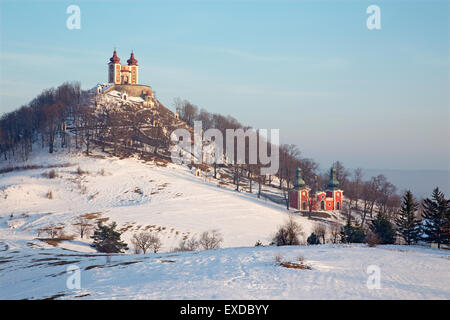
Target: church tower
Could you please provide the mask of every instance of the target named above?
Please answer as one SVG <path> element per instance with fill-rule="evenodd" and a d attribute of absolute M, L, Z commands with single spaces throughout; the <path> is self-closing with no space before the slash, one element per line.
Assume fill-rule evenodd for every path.
<path fill-rule="evenodd" d="M 296 208 L 300 210 L 306 210 L 308 206 L 309 192 L 310 191 L 302 177 L 302 172 L 301 168 L 296 168 L 296 174 L 294 182 L 294 188 L 289 191 L 290 206 Z"/>
<path fill-rule="evenodd" d="M 344 191 L 339 188 L 339 182 L 337 179 L 336 169 L 337 168 L 333 167 L 330 170 L 330 177 L 327 186 L 326 194 L 327 198 L 326 204 L 327 208 L 327 210 L 341 210 L 342 206 L 343 192 Z"/>
<path fill-rule="evenodd" d="M 139 62 L 135 59 L 134 54 L 135 53 L 131 52 L 131 55 L 129 60 L 127 60 L 128 66 L 129 66 L 131 75 L 130 84 L 138 84 L 138 67 L 137 62 Z"/>
<path fill-rule="evenodd" d="M 110 59 L 110 61 L 108 65 L 109 69 L 109 77 L 108 81 L 109 83 L 120 84 L 121 82 L 121 68 L 120 59 L 117 55 L 116 50 L 114 50 L 113 55 Z"/>

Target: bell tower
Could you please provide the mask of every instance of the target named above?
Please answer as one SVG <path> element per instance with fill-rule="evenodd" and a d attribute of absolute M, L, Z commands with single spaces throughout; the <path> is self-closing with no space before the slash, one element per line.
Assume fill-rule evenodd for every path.
<path fill-rule="evenodd" d="M 135 59 L 134 54 L 132 51 L 131 54 L 130 59 L 127 60 L 128 65 L 131 73 L 131 79 L 130 83 L 133 84 L 138 84 L 138 67 L 137 62 L 139 62 Z"/>
<path fill-rule="evenodd" d="M 117 55 L 116 50 L 114 50 L 113 55 L 110 59 L 110 61 L 108 64 L 108 70 L 109 74 L 108 81 L 109 83 L 120 84 L 121 82 L 121 68 L 120 59 Z"/>

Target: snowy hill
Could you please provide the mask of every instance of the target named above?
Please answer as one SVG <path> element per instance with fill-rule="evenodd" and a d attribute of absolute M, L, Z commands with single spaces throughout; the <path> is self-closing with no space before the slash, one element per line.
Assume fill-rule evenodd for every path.
<path fill-rule="evenodd" d="M 112 255 L 109 260 L 102 254 L 82 254 L 56 248 L 42 249 L 23 247 L 19 249 L 20 244 L 16 242 L 16 246 L 2 252 L 0 260 L 0 299 L 40 299 L 44 298 L 57 299 L 450 299 L 450 286 L 447 280 L 450 263 L 448 255 L 441 251 L 414 247 L 386 246 L 371 248 L 364 245 L 357 246 L 339 245 L 233 248 L 192 252 L 134 255 Z M 297 261 L 300 254 L 312 270 L 289 269 L 276 264 L 275 255 L 282 255 L 285 261 Z M 380 270 L 380 289 L 375 289 L 367 286 L 369 274 L 368 267 L 372 265 L 378 266 Z M 68 267 L 74 266 L 80 270 L 80 289 L 66 287 L 71 276 Z"/>
<path fill-rule="evenodd" d="M 286 208 L 271 201 L 257 198 L 255 193 L 235 192 L 231 186 L 207 176 L 196 177 L 189 168 L 165 162 L 144 161 L 136 158 L 121 159 L 94 152 L 89 158 L 80 153 L 69 153 L 64 150 L 50 156 L 46 151 L 35 151 L 28 162 L 1 163 L 0 183 L 0 299 L 34 299 L 51 298 L 66 299 L 352 299 L 450 299 L 450 286 L 447 280 L 450 260 L 445 251 L 406 246 L 380 246 L 372 249 L 364 245 L 334 245 L 275 247 L 254 247 L 256 240 L 268 245 L 277 228 L 289 217 Z M 157 233 L 163 242 L 162 253 L 135 255 L 131 247 L 127 254 L 106 256 L 95 252 L 87 238 L 81 239 L 74 228 L 74 218 L 84 215 L 93 220 L 115 221 L 123 233 L 122 238 L 129 244 L 134 233 L 145 230 Z M 216 228 L 224 237 L 223 249 L 189 252 L 170 252 L 180 241 Z M 39 229 L 52 224 L 64 226 L 68 241 L 39 241 Z M 341 220 L 338 214 L 334 213 L 320 221 L 294 214 L 295 220 L 301 224 L 305 236 L 309 235 L 315 224 Z M 381 274 L 381 289 L 369 289 L 366 283 L 369 276 L 366 268 L 371 265 L 379 266 Z M 296 262 L 300 254 L 311 270 L 285 268 L 276 263 L 276 256 L 281 256 L 283 261 Z M 71 273 L 69 267 L 80 268 L 81 289 L 71 289 L 66 285 Z M 276 188 L 266 188 L 267 193 L 276 194 Z"/>
<path fill-rule="evenodd" d="M 158 165 L 153 162 L 144 162 L 134 158 L 126 159 L 109 158 L 102 155 L 87 157 L 81 154 L 69 154 L 64 151 L 50 156 L 44 152 L 32 156 L 28 163 L 38 169 L 18 170 L 0 175 L 0 209 L 2 220 L 0 232 L 5 240 L 11 237 L 11 232 L 26 238 L 36 237 L 39 229 L 51 224 L 64 224 L 66 233 L 74 235 L 73 219 L 81 215 L 92 214 L 93 218 L 117 222 L 119 229 L 124 230 L 123 237 L 127 243 L 136 231 L 149 230 L 158 233 L 164 245 L 161 251 L 168 251 L 179 244 L 183 238 L 194 236 L 208 230 L 218 229 L 224 237 L 223 247 L 252 246 L 259 240 L 265 244 L 269 243 L 278 225 L 282 224 L 288 216 L 285 207 L 262 199 L 257 199 L 256 194 L 239 193 L 211 178 L 197 177 L 186 167 L 170 164 Z M 302 225 L 306 236 L 310 234 L 313 222 L 304 217 L 297 216 L 296 218 Z M 52 179 L 46 176 L 50 170 L 55 170 L 56 177 Z M 69 242 L 62 242 L 60 246 L 72 246 Z M 76 240 L 90 242 L 90 239 L 81 239 L 77 236 Z M 51 191 L 52 199 L 47 196 Z"/>

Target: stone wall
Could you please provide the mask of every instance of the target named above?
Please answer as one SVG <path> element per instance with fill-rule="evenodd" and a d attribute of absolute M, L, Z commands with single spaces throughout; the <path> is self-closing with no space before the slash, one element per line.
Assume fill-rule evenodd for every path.
<path fill-rule="evenodd" d="M 123 93 L 127 93 L 130 96 L 136 97 L 140 97 L 144 94 L 147 94 L 148 92 L 152 93 L 152 90 L 150 86 L 142 85 L 135 85 L 127 84 L 129 85 L 123 84 L 117 84 L 113 86 L 112 86 L 103 92 L 106 93 L 113 90 L 115 90 Z"/>

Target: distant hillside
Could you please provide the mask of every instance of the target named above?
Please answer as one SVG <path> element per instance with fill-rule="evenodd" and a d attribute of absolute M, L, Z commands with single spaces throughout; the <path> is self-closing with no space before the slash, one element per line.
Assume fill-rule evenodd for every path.
<path fill-rule="evenodd" d="M 363 169 L 363 174 L 366 179 L 378 174 L 383 174 L 398 188 L 398 192 L 402 192 L 403 190 L 410 189 L 418 197 L 429 197 L 432 191 L 435 187 L 439 187 L 443 191 L 446 196 L 450 196 L 450 171 L 446 170 L 411 170 L 389 169 Z"/>

